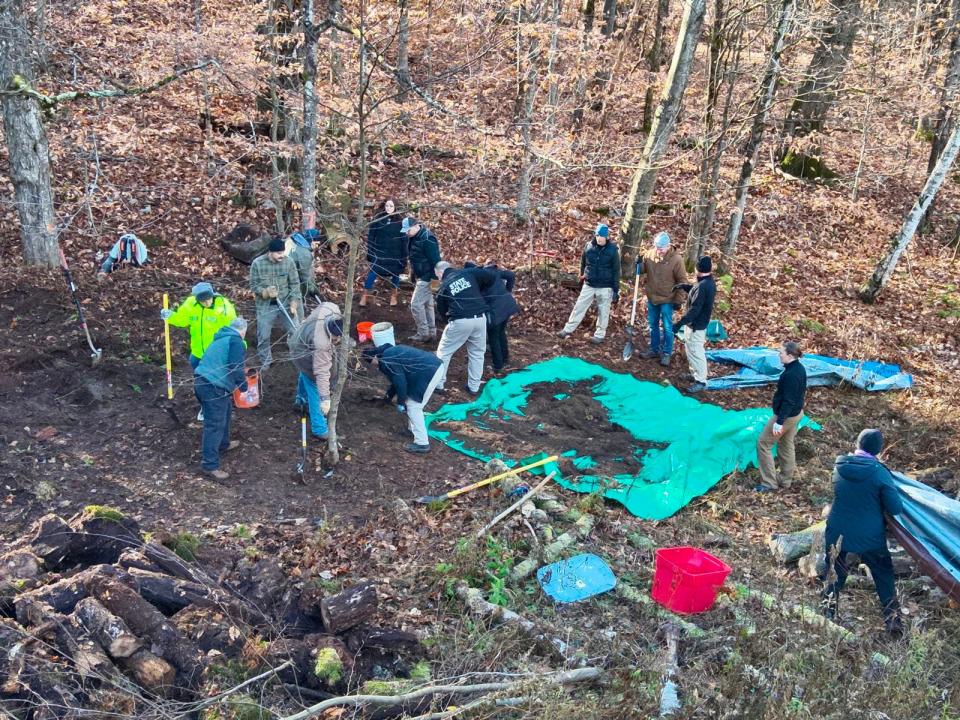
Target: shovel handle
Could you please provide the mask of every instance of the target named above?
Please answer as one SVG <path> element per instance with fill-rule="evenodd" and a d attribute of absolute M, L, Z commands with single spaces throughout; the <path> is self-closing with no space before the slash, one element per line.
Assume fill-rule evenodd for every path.
<path fill-rule="evenodd" d="M 445 498 L 449 499 L 459 495 L 484 486 L 490 484 L 508 476 L 517 474 L 545 464 L 551 462 L 558 460 L 558 456 L 551 456 L 542 459 L 530 464 L 517 468 L 513 468 L 507 471 L 458 489 L 452 491 L 446 494 Z"/>

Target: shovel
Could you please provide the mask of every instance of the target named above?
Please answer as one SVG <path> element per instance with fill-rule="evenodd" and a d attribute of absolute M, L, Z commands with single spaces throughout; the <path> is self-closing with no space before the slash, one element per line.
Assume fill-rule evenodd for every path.
<path fill-rule="evenodd" d="M 637 257 L 636 264 L 635 280 L 630 323 L 625 329 L 628 338 L 622 353 L 622 359 L 626 361 L 633 355 L 634 349 L 633 337 L 636 331 L 634 325 L 636 318 L 639 285 L 639 281 L 641 270 L 641 260 Z"/>
<path fill-rule="evenodd" d="M 514 475 L 543 465 L 547 463 L 557 461 L 558 456 L 550 456 L 527 465 L 509 470 L 491 477 L 441 495 L 425 496 L 416 499 L 416 502 L 424 504 L 448 500 L 459 495 L 469 492 L 473 490 L 493 483 L 508 476 Z"/>
<path fill-rule="evenodd" d="M 92 366 L 96 367 L 102 359 L 102 350 L 95 347 L 87 324 L 81 303 L 80 303 L 76 293 L 77 288 L 72 278 L 63 249 L 59 247 L 59 255 L 61 267 L 68 285 L 77 313 L 79 323 L 85 334 L 86 339 L 91 351 L 91 362 Z"/>

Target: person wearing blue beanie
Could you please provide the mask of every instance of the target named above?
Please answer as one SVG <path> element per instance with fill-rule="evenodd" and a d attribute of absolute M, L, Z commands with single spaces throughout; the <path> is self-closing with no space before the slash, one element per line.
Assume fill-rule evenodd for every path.
<path fill-rule="evenodd" d="M 580 294 L 565 325 L 558 333 L 559 338 L 567 338 L 578 328 L 589 308 L 596 302 L 597 308 L 597 324 L 591 341 L 594 345 L 604 342 L 611 308 L 619 300 L 620 274 L 620 254 L 617 245 L 609 240 L 609 227 L 601 222 L 597 227 L 591 240 L 587 242 L 581 254 L 580 271 L 580 279 L 583 284 Z"/>

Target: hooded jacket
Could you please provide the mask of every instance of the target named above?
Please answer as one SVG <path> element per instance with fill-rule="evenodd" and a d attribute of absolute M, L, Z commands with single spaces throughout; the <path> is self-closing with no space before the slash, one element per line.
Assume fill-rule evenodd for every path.
<path fill-rule="evenodd" d="M 582 253 L 580 274 L 584 276 L 586 284 L 593 288 L 609 288 L 613 290 L 614 295 L 618 295 L 620 274 L 620 257 L 617 245 L 609 240 L 602 246 L 597 244 L 595 238 L 587 242 Z"/>
<path fill-rule="evenodd" d="M 678 306 L 684 301 L 681 291 L 673 289 L 676 284 L 688 284 L 688 280 L 682 256 L 676 249 L 671 246 L 661 259 L 657 254 L 655 249 L 650 249 L 643 255 L 641 273 L 646 273 L 645 289 L 647 297 L 650 303 L 657 305 L 670 303 Z"/>
<path fill-rule="evenodd" d="M 368 247 L 367 252 L 367 259 L 375 273 L 382 276 L 399 275 L 407 268 L 408 242 L 401 229 L 401 220 L 399 215 L 395 213 L 391 215 L 383 214 L 374 219 L 369 226 L 367 236 Z"/>
<path fill-rule="evenodd" d="M 396 396 L 398 403 L 405 404 L 409 398 L 417 402 L 422 402 L 425 391 L 442 363 L 435 354 L 409 346 L 384 344 L 375 349 L 375 353 L 379 360 L 378 368 L 390 381 L 391 385 L 387 392 L 388 399 Z"/>
<path fill-rule="evenodd" d="M 228 394 L 239 388 L 242 392 L 247 390 L 246 376 L 244 367 L 245 357 L 244 341 L 236 330 L 228 326 L 220 329 L 203 355 L 195 373 L 213 385 L 222 389 Z"/>
<path fill-rule="evenodd" d="M 873 457 L 857 455 L 845 455 L 837 458 L 833 472 L 834 500 L 826 522 L 825 541 L 829 549 L 842 534 L 842 550 L 856 553 L 886 549 L 884 513 L 895 515 L 903 513 L 903 506 L 897 490 L 892 483 L 890 471 L 879 461 Z"/>
<path fill-rule="evenodd" d="M 487 269 L 497 274 L 497 280 L 488 288 L 482 292 L 489 309 L 488 317 L 491 325 L 500 325 L 507 322 L 514 314 L 518 313 L 520 309 L 512 293 L 515 283 L 515 274 L 509 270 L 492 267 Z"/>
<path fill-rule="evenodd" d="M 437 279 L 434 269 L 436 264 L 441 260 L 439 245 L 437 238 L 425 225 L 421 224 L 419 232 L 409 240 L 409 256 L 411 268 L 417 280 L 428 282 Z"/>
<path fill-rule="evenodd" d="M 336 350 L 332 338 L 326 328 L 326 320 L 342 318 L 339 307 L 331 302 L 322 302 L 294 332 L 290 348 L 293 361 L 298 370 L 314 380 L 321 398 L 328 399 L 331 395 L 331 383 L 336 381 Z"/>
<path fill-rule="evenodd" d="M 197 358 L 202 358 L 206 350 L 213 341 L 216 334 L 220 329 L 227 326 L 237 315 L 234 305 L 227 299 L 220 295 L 215 295 L 212 306 L 207 308 L 197 301 L 196 297 L 192 295 L 185 299 L 167 320 L 169 324 L 178 327 L 189 327 L 191 354 Z"/>

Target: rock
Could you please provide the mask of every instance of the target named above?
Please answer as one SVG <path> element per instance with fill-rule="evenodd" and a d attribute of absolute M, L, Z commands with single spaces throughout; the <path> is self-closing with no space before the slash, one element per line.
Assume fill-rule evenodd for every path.
<path fill-rule="evenodd" d="M 396 498 L 391 505 L 391 508 L 398 521 L 407 525 L 412 525 L 416 520 L 416 516 L 408 504 L 402 498 Z"/>
<path fill-rule="evenodd" d="M 33 580 L 39 578 L 42 561 L 32 553 L 26 550 L 15 550 L 0 556 L 0 586 L 5 582 L 12 583 L 19 581 Z"/>

